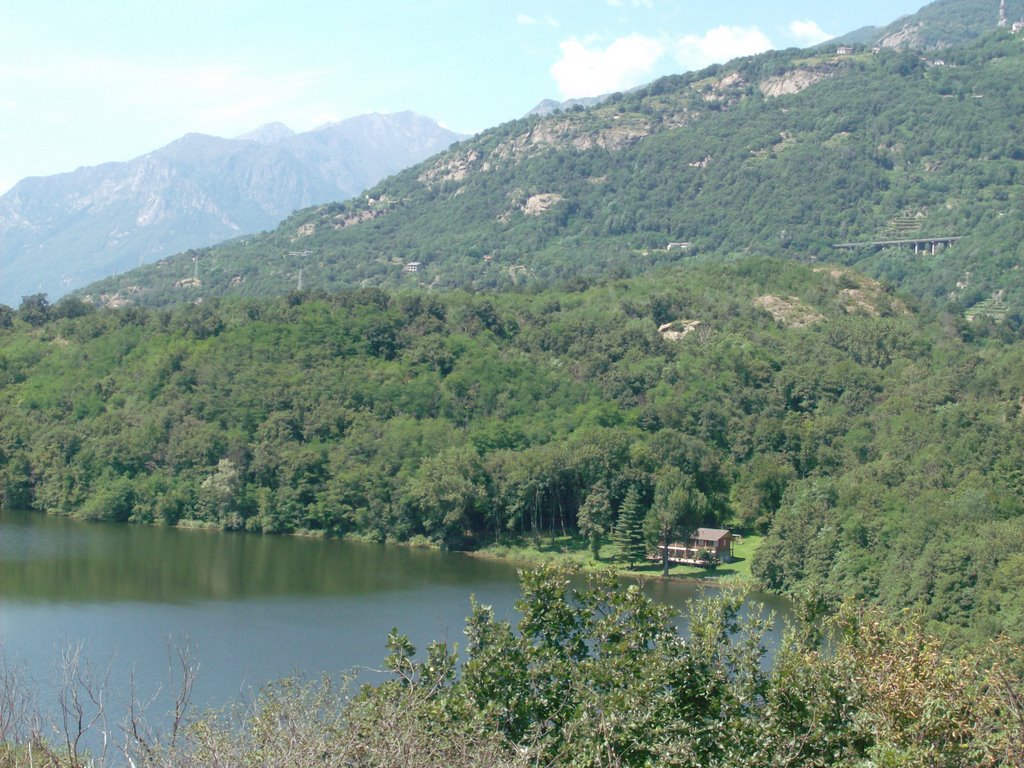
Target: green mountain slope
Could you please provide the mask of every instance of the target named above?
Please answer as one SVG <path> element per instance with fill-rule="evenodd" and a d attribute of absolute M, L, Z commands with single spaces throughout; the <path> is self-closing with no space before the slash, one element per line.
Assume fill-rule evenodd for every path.
<path fill-rule="evenodd" d="M 902 17 L 883 27 L 870 26 L 859 29 L 838 37 L 826 44 L 834 46 L 838 44 L 876 46 L 907 50 L 931 51 L 969 43 L 991 32 L 999 24 L 999 0 L 937 0 L 919 9 L 917 13 Z M 1007 26 L 1024 17 L 1024 2 L 1020 0 L 1006 0 L 1006 16 Z"/>
<path fill-rule="evenodd" d="M 363 198 L 297 212 L 273 232 L 219 246 L 200 255 L 199 286 L 191 283 L 195 263 L 189 254 L 90 287 L 89 294 L 156 304 L 220 295 L 274 295 L 303 287 L 431 285 L 500 288 L 537 280 L 598 276 L 610 270 L 630 274 L 694 255 L 715 260 L 747 252 L 807 260 L 842 260 L 940 302 L 967 308 L 1001 290 L 1000 300 L 1015 312 L 1021 301 L 1020 242 L 1024 232 L 1019 177 L 1024 159 L 1018 140 L 1018 116 L 1024 113 L 1024 38 L 998 30 L 968 46 L 944 52 L 942 64 L 913 53 L 808 54 L 800 51 L 773 52 L 697 73 L 663 79 L 640 91 L 615 95 L 600 106 L 504 124 L 376 186 Z M 952 247 L 923 259 L 906 250 L 834 250 L 835 243 L 948 236 L 963 237 Z M 420 262 L 416 274 L 402 269 L 409 262 Z"/>
<path fill-rule="evenodd" d="M 753 571 L 769 587 L 832 603 L 849 594 L 893 608 L 918 607 L 935 627 L 968 639 L 1021 631 L 1024 528 L 1021 413 L 1022 343 L 1005 325 L 940 321 L 912 313 L 877 284 L 845 270 L 747 258 L 730 265 L 693 265 L 642 278 L 601 282 L 586 290 L 494 293 L 345 291 L 296 293 L 277 300 L 213 300 L 167 309 L 91 310 L 69 301 L 45 312 L 19 312 L 0 333 L 0 501 L 93 519 L 176 522 L 275 532 L 300 530 L 471 547 L 511 533 L 536 538 L 577 532 L 579 509 L 595 487 L 605 488 L 613 515 L 598 522 L 607 535 L 630 488 L 646 512 L 666 467 L 676 467 L 706 500 L 704 523 L 767 533 Z"/>
<path fill-rule="evenodd" d="M 962 45 L 988 33 L 998 24 L 1000 0 L 938 0 L 922 8 L 915 14 L 897 20 L 863 42 L 905 49 L 930 50 Z M 1006 0 L 1006 17 L 1007 25 L 1024 17 L 1024 2 L 1020 0 Z"/>

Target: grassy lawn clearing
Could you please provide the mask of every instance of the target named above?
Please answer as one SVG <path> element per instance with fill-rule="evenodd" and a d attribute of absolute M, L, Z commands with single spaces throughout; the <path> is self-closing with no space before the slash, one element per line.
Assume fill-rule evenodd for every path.
<path fill-rule="evenodd" d="M 595 561 L 586 542 L 580 538 L 567 537 L 543 537 L 537 540 L 511 540 L 491 545 L 473 554 L 478 556 L 505 559 L 530 567 L 552 562 L 578 567 L 585 570 L 610 567 L 621 573 L 653 578 L 661 577 L 661 561 L 649 561 L 637 564 L 632 570 L 615 560 L 617 550 L 613 544 L 607 542 L 600 548 L 600 561 Z M 733 544 L 733 561 L 713 569 L 684 565 L 672 565 L 668 575 L 673 578 L 697 579 L 726 583 L 751 580 L 750 562 L 763 537 L 758 535 L 744 536 Z"/>

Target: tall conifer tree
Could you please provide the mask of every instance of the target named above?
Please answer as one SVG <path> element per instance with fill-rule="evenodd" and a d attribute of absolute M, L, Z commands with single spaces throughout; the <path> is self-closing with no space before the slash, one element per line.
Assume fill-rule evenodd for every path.
<path fill-rule="evenodd" d="M 613 536 L 613 540 L 617 547 L 619 561 L 627 564 L 631 570 L 636 563 L 644 560 L 646 553 L 643 527 L 644 521 L 644 514 L 640 507 L 639 495 L 635 487 L 631 486 L 620 508 L 618 519 Z"/>

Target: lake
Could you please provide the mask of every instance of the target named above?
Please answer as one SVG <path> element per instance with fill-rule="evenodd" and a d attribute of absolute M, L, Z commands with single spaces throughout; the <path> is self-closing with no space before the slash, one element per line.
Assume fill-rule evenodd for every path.
<path fill-rule="evenodd" d="M 420 648 L 435 638 L 463 644 L 462 625 L 470 609 L 470 595 L 494 607 L 497 617 L 515 619 L 513 605 L 519 595 L 516 567 L 509 563 L 423 549 L 325 540 L 112 524 L 90 524 L 33 513 L 0 512 L 0 638 L 8 663 L 20 667 L 45 698 L 55 692 L 61 649 L 81 645 L 85 656 L 101 673 L 108 667 L 112 701 L 127 700 L 130 670 L 134 669 L 139 695 L 146 697 L 168 681 L 168 644 L 189 644 L 200 664 L 192 701 L 201 707 L 226 705 L 272 680 L 297 673 L 312 677 L 355 670 L 362 681 L 381 681 L 387 633 L 396 626 Z M 651 582 L 646 587 L 654 598 L 680 607 L 699 592 L 689 583 Z M 771 608 L 785 612 L 785 603 L 770 595 L 756 596 Z"/>

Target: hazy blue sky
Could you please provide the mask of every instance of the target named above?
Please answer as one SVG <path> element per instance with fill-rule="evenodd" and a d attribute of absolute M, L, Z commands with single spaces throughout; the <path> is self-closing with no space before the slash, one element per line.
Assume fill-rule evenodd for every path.
<path fill-rule="evenodd" d="M 669 74 L 767 49 L 810 45 L 868 24 L 883 25 L 924 5 L 924 0 L 857 0 L 853 2 L 798 0 L 501 0 L 293 0 L 286 2 L 219 0 L 6 0 L 0 32 L 0 194 L 24 176 L 47 175 L 112 160 L 126 160 L 157 148 L 191 131 L 231 137 L 272 121 L 282 121 L 297 131 L 363 113 L 413 110 L 469 134 L 524 114 L 543 98 L 563 99 L 620 90 Z"/>

